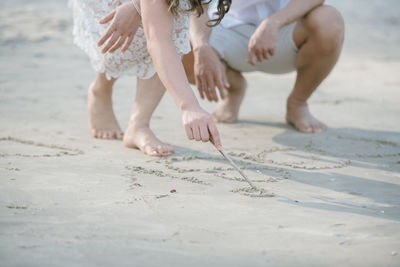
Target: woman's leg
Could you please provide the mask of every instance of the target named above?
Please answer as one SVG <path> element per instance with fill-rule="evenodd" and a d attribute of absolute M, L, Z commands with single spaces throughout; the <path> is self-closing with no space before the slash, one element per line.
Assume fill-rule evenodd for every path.
<path fill-rule="evenodd" d="M 126 131 L 123 139 L 124 145 L 130 148 L 139 148 L 142 152 L 151 156 L 163 156 L 171 154 L 174 152 L 173 147 L 162 142 L 154 135 L 150 128 L 150 120 L 153 113 L 165 93 L 165 89 L 163 85 L 156 74 L 152 78 L 144 80 L 145 79 L 138 79 L 136 97 L 133 107 L 132 114 Z"/>
<path fill-rule="evenodd" d="M 94 138 L 111 139 L 122 139 L 124 133 L 122 132 L 114 114 L 112 106 L 112 89 L 116 79 L 107 80 L 103 73 L 97 73 L 95 81 L 91 85 L 89 89 L 88 96 L 89 125 L 92 134 Z"/>

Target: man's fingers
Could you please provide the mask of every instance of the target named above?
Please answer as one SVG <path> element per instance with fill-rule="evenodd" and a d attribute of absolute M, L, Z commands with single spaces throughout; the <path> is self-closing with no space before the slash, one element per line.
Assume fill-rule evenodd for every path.
<path fill-rule="evenodd" d="M 263 61 L 263 57 L 261 49 L 256 49 L 255 52 L 256 57 L 258 62 L 262 62 Z"/>
<path fill-rule="evenodd" d="M 230 86 L 230 85 L 227 78 L 226 72 L 225 68 L 224 70 L 221 75 L 222 75 L 222 78 L 224 85 L 225 88 L 229 88 Z"/>
<path fill-rule="evenodd" d="M 218 150 L 221 150 L 222 148 L 222 146 L 220 138 L 219 133 L 215 124 L 213 121 L 210 121 L 208 124 L 208 128 L 212 139 L 213 139 L 215 146 Z"/>
<path fill-rule="evenodd" d="M 123 45 L 127 38 L 126 36 L 120 36 L 120 37 L 116 43 L 110 48 L 109 53 L 113 53 L 116 50 Z"/>
<path fill-rule="evenodd" d="M 207 101 L 212 101 L 211 95 L 208 89 L 208 85 L 207 80 L 205 76 L 206 75 L 204 75 L 200 77 L 201 81 L 202 90 L 205 94 L 207 99 L 209 100 Z"/>
<path fill-rule="evenodd" d="M 219 92 L 221 99 L 224 99 L 226 95 L 225 94 L 225 88 L 223 80 L 222 73 L 217 79 L 216 83 L 219 90 Z"/>
<path fill-rule="evenodd" d="M 201 80 L 196 74 L 195 79 L 196 85 L 198 89 L 201 99 L 205 100 L 204 99 L 204 94 L 201 82 Z"/>
<path fill-rule="evenodd" d="M 105 24 L 112 20 L 114 18 L 116 11 L 115 9 L 114 11 L 113 11 L 104 17 L 98 22 L 101 24 Z"/>
<path fill-rule="evenodd" d="M 218 101 L 218 97 L 216 93 L 214 80 L 213 79 L 213 75 L 211 73 L 207 73 L 207 81 L 208 91 L 210 94 L 212 100 L 210 101 Z"/>
<path fill-rule="evenodd" d="M 208 101 L 212 102 L 212 97 L 210 92 L 208 88 L 209 87 L 204 87 L 205 89 L 204 90 L 206 97 Z"/>
<path fill-rule="evenodd" d="M 269 58 L 268 51 L 267 49 L 263 49 L 262 52 L 263 59 L 266 60 Z"/>
<path fill-rule="evenodd" d="M 268 52 L 272 57 L 275 53 L 275 48 L 269 48 L 268 51 Z"/>
<path fill-rule="evenodd" d="M 248 63 L 252 65 L 255 65 L 255 56 L 253 48 L 250 48 L 248 54 L 247 64 Z"/>
<path fill-rule="evenodd" d="M 134 35 L 130 35 L 126 40 L 124 45 L 121 50 L 122 54 L 123 53 L 129 48 L 129 46 L 131 43 L 134 37 Z"/>
<path fill-rule="evenodd" d="M 102 54 L 103 53 L 109 52 L 108 51 L 111 47 L 111 46 L 115 44 L 115 42 L 119 39 L 120 35 L 118 32 L 114 32 L 111 37 L 110 39 L 102 50 Z"/>

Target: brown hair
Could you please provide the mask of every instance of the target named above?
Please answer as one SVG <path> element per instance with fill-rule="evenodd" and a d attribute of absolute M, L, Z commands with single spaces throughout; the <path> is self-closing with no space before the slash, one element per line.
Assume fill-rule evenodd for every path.
<path fill-rule="evenodd" d="M 208 26 L 214 26 L 218 25 L 224 16 L 229 10 L 232 0 L 218 0 L 217 11 L 215 13 L 218 17 L 209 21 Z M 204 13 L 203 4 L 208 4 L 213 0 L 189 0 L 189 2 L 191 6 L 189 10 L 187 11 L 196 11 L 197 15 L 199 16 L 203 14 Z M 179 5 L 180 0 L 167 0 L 167 4 L 169 8 L 169 10 L 172 14 L 176 15 L 178 11 Z"/>

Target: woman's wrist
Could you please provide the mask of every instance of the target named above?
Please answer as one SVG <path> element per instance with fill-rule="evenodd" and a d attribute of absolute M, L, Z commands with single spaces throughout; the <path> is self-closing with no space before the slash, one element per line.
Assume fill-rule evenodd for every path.
<path fill-rule="evenodd" d="M 179 108 L 181 112 L 192 110 L 199 109 L 200 107 L 199 103 L 194 95 L 193 94 L 193 98 L 189 99 L 182 99 L 178 105 Z"/>

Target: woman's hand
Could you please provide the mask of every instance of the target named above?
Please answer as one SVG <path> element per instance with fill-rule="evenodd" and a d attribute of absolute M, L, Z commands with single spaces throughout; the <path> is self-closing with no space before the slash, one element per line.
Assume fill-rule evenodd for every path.
<path fill-rule="evenodd" d="M 186 109 L 182 110 L 182 120 L 183 124 L 187 137 L 191 140 L 195 139 L 196 141 L 200 141 L 206 142 L 210 140 L 211 137 L 214 142 L 215 146 L 218 150 L 222 149 L 219 133 L 212 117 L 212 116 L 200 107 L 199 106 L 195 108 Z"/>
<path fill-rule="evenodd" d="M 225 98 L 226 94 L 225 90 L 229 87 L 229 84 L 226 76 L 225 67 L 222 62 L 221 62 L 217 53 L 210 45 L 207 45 L 194 49 L 194 71 L 196 84 L 202 99 L 206 96 L 209 101 L 218 101 L 218 96 L 215 87 L 219 88 L 219 92 L 221 99 Z"/>
<path fill-rule="evenodd" d="M 133 4 L 130 2 L 126 2 L 118 7 L 99 21 L 100 24 L 105 24 L 112 21 L 107 29 L 106 33 L 102 36 L 98 42 L 98 46 L 101 46 L 107 41 L 106 45 L 102 48 L 102 53 L 112 53 L 120 47 L 123 46 L 121 50 L 122 53 L 125 52 L 131 43 L 136 32 L 141 22 L 141 18 Z"/>
<path fill-rule="evenodd" d="M 256 64 L 256 60 L 259 62 L 266 60 L 274 55 L 276 46 L 278 41 L 278 33 L 280 26 L 278 22 L 274 20 L 270 19 L 266 19 L 259 26 L 251 37 L 249 42 L 248 49 L 248 56 L 247 63 L 254 65 Z"/>

